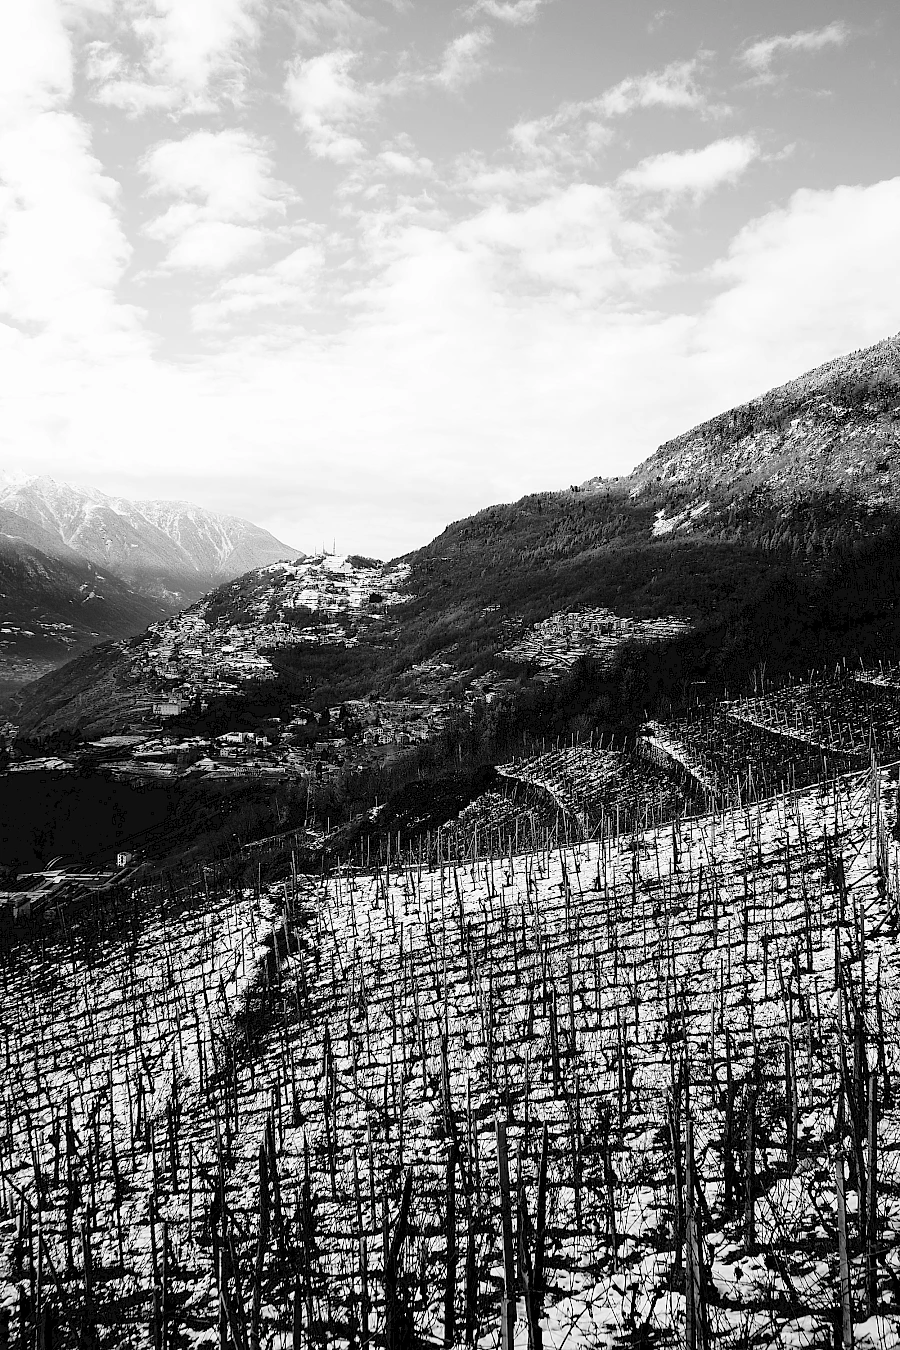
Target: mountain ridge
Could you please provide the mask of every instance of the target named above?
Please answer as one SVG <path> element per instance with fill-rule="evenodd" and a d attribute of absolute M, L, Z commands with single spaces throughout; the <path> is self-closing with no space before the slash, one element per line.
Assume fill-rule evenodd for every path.
<path fill-rule="evenodd" d="M 188 502 L 149 499 L 136 501 L 53 479 L 45 475 L 13 476 L 0 483 L 0 507 L 44 532 L 43 551 L 51 551 L 51 540 L 65 551 L 61 556 L 77 555 L 101 567 L 108 567 L 143 592 L 182 601 L 195 599 L 218 582 L 258 566 L 302 555 L 301 551 L 275 538 L 270 532 L 242 518 L 214 512 Z"/>

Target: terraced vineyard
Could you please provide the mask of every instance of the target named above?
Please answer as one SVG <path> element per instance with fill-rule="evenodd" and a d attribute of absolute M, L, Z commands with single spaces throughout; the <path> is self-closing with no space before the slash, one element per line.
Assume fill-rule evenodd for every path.
<path fill-rule="evenodd" d="M 843 1322 L 863 1345 L 900 1343 L 900 1125 L 895 774 L 879 769 L 738 809 L 572 846 L 454 864 L 299 878 L 286 855 L 283 879 L 256 892 L 229 890 L 211 874 L 122 900 L 117 911 L 76 917 L 56 934 L 17 943 L 2 953 L 4 1083 L 0 1295 L 13 1344 L 278 1347 L 447 1344 L 576 1346 L 829 1345 Z"/>
<path fill-rule="evenodd" d="M 731 705 L 723 704 L 699 711 L 696 715 L 669 724 L 648 724 L 643 739 L 646 750 L 664 766 L 669 764 L 686 772 L 710 802 L 733 805 L 821 780 L 867 762 L 869 758 L 820 747 L 818 743 L 762 726 L 732 714 Z"/>
<path fill-rule="evenodd" d="M 891 672 L 861 672 L 855 675 L 813 680 L 806 684 L 790 685 L 772 693 L 728 704 L 728 716 L 826 751 L 866 758 L 873 752 L 881 759 L 892 759 L 900 755 L 900 688 L 891 683 Z"/>
<path fill-rule="evenodd" d="M 643 826 L 650 822 L 685 814 L 697 809 L 703 798 L 695 784 L 683 775 L 679 778 L 637 753 L 582 743 L 557 748 L 531 758 L 501 766 L 499 772 L 508 780 L 543 790 L 566 818 L 570 828 L 569 839 L 588 838 L 598 834 Z"/>

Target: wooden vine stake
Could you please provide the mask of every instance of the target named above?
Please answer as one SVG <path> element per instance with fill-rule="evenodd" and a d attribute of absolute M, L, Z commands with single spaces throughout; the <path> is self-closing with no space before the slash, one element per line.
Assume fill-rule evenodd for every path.
<path fill-rule="evenodd" d="M 448 1156 L 446 1172 L 446 1276 L 444 1297 L 443 1335 L 445 1348 L 451 1350 L 454 1344 L 456 1328 L 455 1319 L 455 1295 L 457 1275 L 456 1179 L 457 1148 L 454 1142 L 451 1146 Z"/>
<path fill-rule="evenodd" d="M 547 1182 L 549 1151 L 549 1135 L 547 1123 L 543 1125 L 541 1154 L 539 1168 L 536 1216 L 535 1249 L 533 1272 L 534 1291 L 538 1305 L 543 1298 L 546 1234 Z"/>
<path fill-rule="evenodd" d="M 705 1350 L 706 1345 L 700 1222 L 696 1197 L 696 1182 L 694 1158 L 694 1139 L 693 1122 L 688 1115 L 685 1124 L 685 1279 L 686 1301 L 685 1332 L 685 1350 Z"/>
<path fill-rule="evenodd" d="M 878 1096 L 878 1074 L 874 1071 L 869 1074 L 868 1091 L 867 1189 L 866 1219 L 867 1223 L 866 1260 L 866 1300 L 868 1317 L 874 1317 L 878 1311 L 877 1282 L 877 1181 L 878 1169 L 877 1146 Z"/>
<path fill-rule="evenodd" d="M 504 1266 L 504 1291 L 501 1303 L 501 1350 L 514 1350 L 516 1311 L 516 1272 L 509 1175 L 506 1124 L 498 1119 L 496 1123 L 496 1134 Z"/>
<path fill-rule="evenodd" d="M 408 1350 L 413 1342 L 412 1318 L 400 1286 L 400 1266 L 411 1201 L 413 1175 L 410 1167 L 406 1174 L 399 1215 L 393 1237 L 390 1244 L 384 1271 L 385 1309 L 385 1350 Z"/>
<path fill-rule="evenodd" d="M 837 1230 L 841 1303 L 841 1345 L 846 1350 L 854 1345 L 852 1306 L 849 1258 L 848 1253 L 844 1166 L 843 1156 L 839 1155 L 835 1162 L 835 1180 L 837 1203 Z"/>
<path fill-rule="evenodd" d="M 747 1100 L 746 1123 L 745 1186 L 745 1248 L 749 1254 L 755 1250 L 756 1240 L 755 1211 L 755 1130 L 756 1096 L 755 1090 L 751 1089 Z"/>

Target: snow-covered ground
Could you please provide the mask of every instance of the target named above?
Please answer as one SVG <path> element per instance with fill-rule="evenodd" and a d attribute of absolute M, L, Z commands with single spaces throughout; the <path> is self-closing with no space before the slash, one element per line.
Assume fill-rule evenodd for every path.
<path fill-rule="evenodd" d="M 859 1195 L 847 1179 L 857 1344 L 898 1345 L 897 1273 L 900 1268 L 900 1112 L 894 1096 L 900 1066 L 894 773 L 887 769 L 644 833 L 427 870 L 412 866 L 310 879 L 292 875 L 255 893 L 229 889 L 210 872 L 139 898 L 92 932 L 84 920 L 50 939 L 2 953 L 4 1100 L 0 1110 L 0 1153 L 8 1218 L 0 1228 L 0 1299 L 15 1307 L 40 1228 L 74 1321 L 84 1301 L 79 1222 L 86 1215 L 95 1274 L 92 1299 L 102 1344 L 146 1346 L 153 1259 L 166 1223 L 169 1345 L 217 1345 L 218 1306 L 212 1256 L 218 1168 L 234 1271 L 226 1285 L 240 1341 L 243 1317 L 262 1347 L 291 1346 L 296 1287 L 305 1344 L 359 1345 L 362 1240 L 373 1326 L 382 1327 L 385 1226 L 392 1235 L 405 1173 L 412 1168 L 412 1217 L 402 1249 L 407 1295 L 417 1332 L 442 1337 L 447 1254 L 447 1157 L 456 1141 L 456 1344 L 463 1344 L 468 1305 L 478 1345 L 499 1344 L 502 1259 L 494 1120 L 507 1120 L 513 1191 L 534 1225 L 541 1127 L 549 1127 L 549 1180 L 541 1316 L 547 1350 L 608 1345 L 684 1345 L 685 1304 L 670 1118 L 674 1102 L 680 1169 L 687 1112 L 693 1119 L 711 1344 L 829 1346 L 837 1288 L 833 1158 L 850 1133 L 836 1121 L 842 1038 L 850 1010 L 864 1008 L 862 1035 L 843 1039 L 852 1070 L 875 1069 L 879 1086 L 878 1317 L 867 1317 L 855 1231 Z M 747 1246 L 742 1163 L 751 1091 L 756 1093 L 754 1241 Z M 738 1168 L 737 1197 L 725 1195 L 727 1158 Z M 67 1205 L 76 1239 L 70 1267 L 66 1246 Z M 270 1217 L 268 1242 L 258 1243 L 261 1209 Z"/>

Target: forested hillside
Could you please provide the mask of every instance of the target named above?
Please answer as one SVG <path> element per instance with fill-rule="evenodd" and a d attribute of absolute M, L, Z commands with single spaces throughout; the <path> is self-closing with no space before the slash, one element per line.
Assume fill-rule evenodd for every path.
<path fill-rule="evenodd" d="M 202 735 L 279 716 L 284 723 L 299 708 L 316 720 L 352 701 L 410 700 L 433 712 L 446 733 L 435 740 L 426 771 L 440 777 L 451 760 L 466 774 L 508 752 L 541 722 L 557 736 L 590 734 L 633 736 L 645 718 L 678 716 L 694 703 L 747 689 L 761 670 L 774 682 L 842 661 L 870 662 L 898 657 L 897 605 L 900 600 L 900 508 L 891 467 L 897 342 L 893 340 L 828 366 L 671 442 L 630 477 L 525 497 L 450 524 L 435 540 L 392 565 L 327 557 L 255 570 L 219 590 L 163 629 L 94 653 L 28 688 L 16 718 L 30 737 L 76 728 L 93 735 L 121 730 L 151 700 L 167 690 L 194 701 L 185 729 Z M 575 612 L 623 630 L 604 655 L 588 650 L 563 679 L 513 654 L 533 648 L 535 625 Z M 830 443 L 838 459 L 853 445 L 854 473 L 805 472 Z M 469 754 L 463 725 L 484 700 L 497 699 L 490 714 L 476 715 L 482 748 Z M 633 640 L 642 622 L 673 619 L 671 637 L 649 643 Z M 351 797 L 358 805 L 379 774 L 357 772 Z M 781 457 L 769 454 L 771 436 L 783 436 Z"/>

